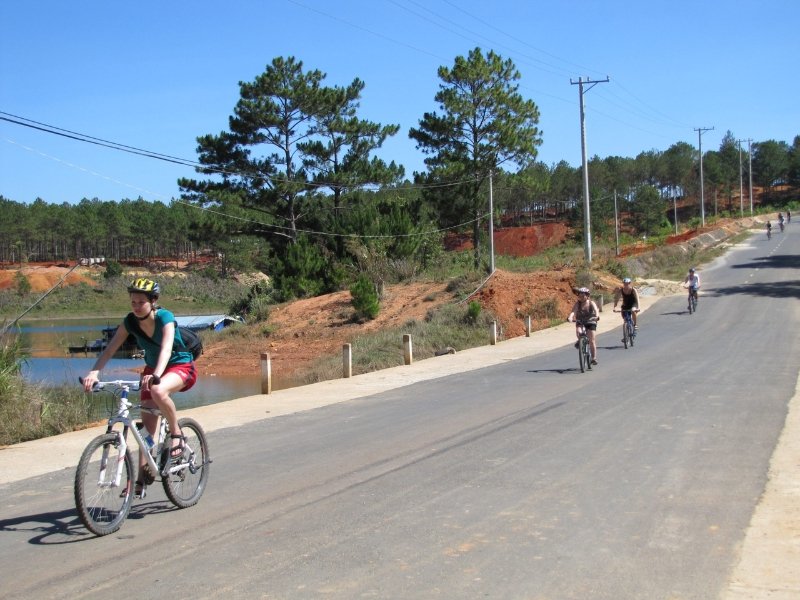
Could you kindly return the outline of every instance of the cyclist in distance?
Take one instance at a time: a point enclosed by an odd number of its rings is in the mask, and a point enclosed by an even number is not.
[[[766,228],[768,239],[771,238],[771,232],[772,226],[770,221],[767,221],[766,226]]]
[[[566,320],[570,322],[580,322],[584,324],[591,353],[591,361],[593,365],[597,365],[597,354],[595,337],[595,333],[599,319],[599,310],[595,302],[591,300],[589,288],[582,287],[578,289],[579,299],[574,305],[570,314]],[[580,333],[579,328],[576,324],[576,336],[578,340],[575,345],[576,349],[579,345],[580,339]]]
[[[782,213],[778,213],[778,217],[779,227],[781,231],[782,232],[784,228],[784,217]]]
[[[180,428],[175,405],[170,395],[175,392],[188,390],[196,383],[197,375],[191,352],[186,349],[177,327],[173,313],[157,305],[160,289],[158,282],[143,278],[136,278],[128,287],[132,311],[125,319],[98,358],[93,368],[84,379],[84,388],[88,393],[98,380],[100,372],[131,333],[135,336],[138,346],[144,350],[145,367],[141,376],[141,404],[145,407],[157,407],[168,423],[171,436],[170,458],[180,458],[184,449],[184,439]],[[141,495],[143,481],[149,485],[154,482],[154,475],[144,468],[145,458],[140,456],[139,475],[136,482],[136,494]],[[143,411],[141,417],[146,431],[141,432],[143,436],[156,434],[158,416]],[[130,325],[138,320],[138,328]]]
[[[787,224],[790,223],[791,219],[791,212],[788,210],[787,209],[786,216],[786,220]]]
[[[700,285],[700,279],[699,274],[697,274],[696,270],[693,266],[692,268],[690,268],[687,276],[684,282],[684,285],[689,288],[691,293],[695,296],[695,299],[698,299],[698,292]]]
[[[613,310],[616,310],[618,304],[621,300],[621,311],[631,311],[631,316],[634,326],[634,330],[638,329],[637,318],[637,312],[639,308],[639,299],[637,290],[632,285],[631,279],[626,277],[622,281],[622,287],[618,288],[615,294],[615,298]]]

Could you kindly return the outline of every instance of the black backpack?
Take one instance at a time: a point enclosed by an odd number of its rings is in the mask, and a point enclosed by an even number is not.
[[[190,328],[178,325],[177,330],[183,342],[184,349],[192,354],[193,360],[197,360],[203,353],[203,347],[202,340],[198,334]],[[128,332],[134,332],[138,335],[145,338],[150,339],[142,330],[138,321],[132,313],[126,316],[126,321]],[[177,344],[177,335],[175,342]]]

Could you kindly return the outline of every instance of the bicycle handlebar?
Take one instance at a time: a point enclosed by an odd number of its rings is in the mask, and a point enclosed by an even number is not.
[[[123,387],[127,387],[133,391],[138,391],[141,387],[141,380],[112,380],[108,381],[97,381],[93,384],[92,391],[101,391],[107,386],[112,386],[120,388]],[[161,381],[159,376],[153,375],[152,380],[154,385],[158,385]],[[78,377],[79,383],[84,384],[84,377]]]

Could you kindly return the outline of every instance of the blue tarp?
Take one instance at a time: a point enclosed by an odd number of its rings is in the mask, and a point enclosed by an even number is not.
[[[175,317],[178,325],[199,331],[204,330],[213,330],[218,331],[234,323],[244,323],[241,317],[222,314],[216,315],[179,316]]]

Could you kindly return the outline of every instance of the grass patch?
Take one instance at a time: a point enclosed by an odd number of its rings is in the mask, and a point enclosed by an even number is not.
[[[19,337],[14,334],[7,334],[0,339],[0,447],[59,434],[83,428],[88,424],[97,421],[101,416],[90,398],[75,386],[45,386],[25,381],[20,372],[20,367],[25,358],[20,345]]]
[[[432,357],[446,348],[452,348],[457,351],[488,344],[490,327],[494,318],[489,311],[481,311],[474,321],[469,317],[467,307],[462,304],[449,304],[430,314],[423,320],[412,320],[400,327],[361,336],[352,342],[353,375],[403,365],[403,334],[410,334],[412,339],[414,360],[421,360]],[[304,385],[321,381],[342,378],[342,358],[338,354],[317,360],[306,370],[294,377],[293,385]]]

